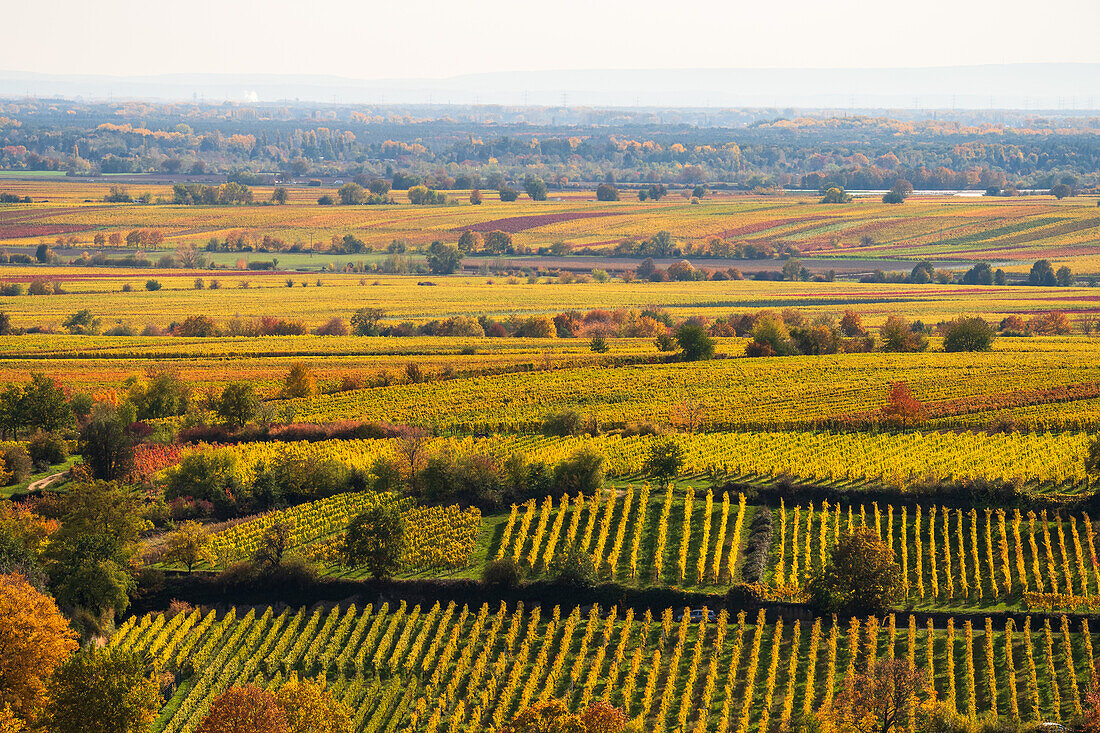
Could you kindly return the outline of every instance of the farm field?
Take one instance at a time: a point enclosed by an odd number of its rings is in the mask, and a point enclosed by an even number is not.
[[[660,202],[596,202],[591,191],[552,192],[550,201],[503,203],[490,190],[481,206],[469,206],[466,191],[449,192],[457,206],[411,206],[403,191],[394,191],[396,204],[378,206],[317,206],[316,197],[335,190],[292,186],[287,206],[248,207],[105,204],[102,200],[112,183],[48,179],[20,180],[8,178],[1,181],[4,192],[30,197],[38,203],[0,206],[0,247],[26,247],[59,234],[73,235],[90,246],[93,233],[152,228],[161,231],[170,250],[181,244],[204,245],[210,237],[223,238],[231,232],[248,230],[307,247],[351,232],[380,252],[396,238],[421,247],[436,239],[454,241],[463,229],[512,233],[517,248],[533,250],[561,240],[598,253],[627,238],[643,239],[665,230],[697,252],[713,237],[743,243],[794,246],[806,256],[894,260],[988,261],[1006,264],[1014,272],[1042,257],[1089,274],[1100,260],[1100,221],[1094,197],[1073,197],[1058,201],[1048,196],[993,198],[917,196],[898,206],[880,203],[876,198],[858,198],[844,206],[820,204],[817,197],[795,194],[777,197],[712,193],[695,205],[675,194]],[[131,192],[171,200],[170,186],[130,186]],[[254,193],[257,201],[270,199],[271,188],[257,187]]]
[[[1082,706],[1081,692],[1088,684],[1095,640],[1087,621],[1032,619],[993,624],[991,619],[950,619],[942,629],[901,614],[863,619],[768,620],[762,610],[754,617],[742,611],[732,618],[723,608],[715,620],[678,618],[670,607],[657,616],[594,606],[587,613],[555,607],[420,605],[390,604],[276,611],[272,608],[148,615],[130,620],[110,641],[115,648],[145,650],[179,682],[156,730],[188,732],[194,730],[216,696],[230,685],[251,682],[273,687],[290,675],[325,675],[336,696],[353,704],[356,731],[477,729],[496,726],[530,703],[560,696],[576,708],[603,698],[649,730],[744,731],[788,726],[821,705],[829,708],[843,678],[870,660],[902,658],[926,672],[940,699],[966,717],[988,714],[1026,721],[1069,718]]]

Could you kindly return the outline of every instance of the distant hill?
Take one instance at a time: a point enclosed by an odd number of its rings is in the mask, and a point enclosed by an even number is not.
[[[335,76],[306,76],[225,74],[133,76],[58,75],[0,71],[0,97],[73,97],[90,99],[129,98],[218,101],[376,103],[492,104],[548,106],[661,107],[733,107],[986,109],[1091,110],[1100,107],[1100,64],[1010,64],[953,67],[838,69],[686,69],[496,72],[435,79],[353,79]]]

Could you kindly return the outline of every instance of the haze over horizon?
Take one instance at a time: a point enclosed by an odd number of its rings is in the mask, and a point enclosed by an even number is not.
[[[115,0],[94,3],[62,0],[54,3],[20,3],[4,9],[8,28],[49,28],[48,42],[37,32],[12,33],[0,50],[0,69],[21,72],[131,76],[202,73],[328,75],[360,79],[421,79],[496,72],[643,69],[913,68],[1016,63],[1100,63],[1100,48],[1093,39],[1100,22],[1100,4],[1086,0],[1068,0],[1037,11],[1034,4],[1021,1],[958,3],[947,0],[927,0],[919,6],[842,0],[829,3],[795,0],[780,4],[750,4],[701,0],[674,10],[654,0],[640,0],[627,4],[559,0],[551,6],[519,5],[502,0],[460,4],[429,0],[417,4],[332,2],[323,7],[286,0],[224,3],[202,0],[182,6]]]

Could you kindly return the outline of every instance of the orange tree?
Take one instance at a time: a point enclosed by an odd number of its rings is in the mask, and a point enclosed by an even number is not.
[[[621,710],[601,701],[592,703],[579,713],[570,713],[564,702],[556,699],[551,700],[521,710],[501,729],[501,733],[621,733],[626,727],[628,720],[626,715]]]
[[[7,708],[12,716],[23,721],[33,721],[46,702],[46,683],[56,668],[77,646],[75,634],[59,611],[53,599],[39,592],[20,575],[0,575],[0,710]]]
[[[858,733],[888,733],[896,727],[906,727],[911,716],[923,705],[927,698],[927,684],[921,672],[908,662],[900,659],[887,659],[879,662],[871,670],[849,676],[843,681],[841,691],[836,695],[830,715],[837,730]]]
[[[221,694],[211,705],[207,715],[197,729],[197,733],[289,733],[286,715],[273,694],[252,684],[238,687],[231,687]]]

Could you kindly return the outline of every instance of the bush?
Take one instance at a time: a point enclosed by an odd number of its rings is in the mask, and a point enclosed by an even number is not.
[[[25,482],[30,477],[33,467],[33,462],[27,450],[19,446],[15,446],[5,449],[2,454],[3,472],[7,479],[6,485],[13,485]]]
[[[220,516],[229,516],[234,512],[243,496],[243,487],[237,472],[237,462],[234,455],[225,450],[212,450],[185,454],[178,465],[168,469],[164,497],[169,501],[180,498],[210,501]]]
[[[44,470],[50,466],[64,463],[68,456],[68,445],[63,439],[51,433],[41,431],[34,433],[27,446],[27,451],[34,465],[37,470]]]
[[[758,583],[761,579],[767,562],[772,540],[773,528],[773,515],[770,507],[763,506],[757,508],[749,527],[749,535],[746,543],[745,556],[741,574],[743,583],[752,584]]]
[[[594,495],[603,489],[605,474],[605,461],[602,455],[589,449],[581,449],[557,465],[554,470],[554,487],[556,492],[563,493]]]
[[[513,589],[517,587],[522,579],[522,570],[517,562],[508,556],[488,563],[483,570],[481,580],[484,585],[499,589]]]
[[[996,336],[996,329],[990,324],[980,317],[960,317],[943,326],[944,344],[944,351],[949,352],[974,351],[989,351]]]
[[[594,587],[598,578],[593,556],[577,547],[573,547],[563,553],[555,554],[550,563],[547,570],[556,583],[573,587]]]
[[[584,432],[583,419],[577,411],[569,409],[563,409],[547,416],[542,425],[541,432],[548,436],[568,436],[579,435]]]
[[[688,361],[707,360],[713,358],[715,349],[715,341],[707,335],[705,329],[700,325],[688,323],[683,325],[676,331],[675,338],[681,349],[683,358]]]
[[[145,287],[146,291],[156,291],[160,290],[162,286],[160,282],[154,279],[146,280]]]

